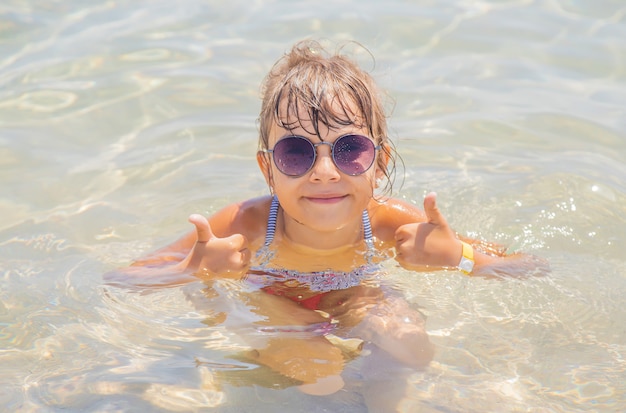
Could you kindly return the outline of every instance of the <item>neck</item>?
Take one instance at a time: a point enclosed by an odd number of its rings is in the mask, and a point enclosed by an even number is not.
[[[353,248],[362,241],[363,237],[362,221],[360,217],[356,220],[347,223],[338,228],[330,230],[321,230],[305,226],[282,212],[279,223],[282,237],[294,246],[317,250],[323,250],[331,251],[344,248]]]

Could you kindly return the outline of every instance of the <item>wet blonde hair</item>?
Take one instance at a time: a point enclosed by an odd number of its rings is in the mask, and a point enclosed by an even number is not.
[[[275,124],[289,130],[299,126],[323,140],[318,127],[322,124],[330,129],[352,125],[358,128],[366,127],[372,139],[381,147],[382,156],[378,156],[378,166],[387,178],[385,192],[390,192],[395,168],[396,155],[392,143],[388,140],[386,116],[379,90],[371,76],[345,55],[339,53],[330,54],[316,41],[307,40],[298,43],[273,66],[262,84],[262,104],[259,120],[259,150],[268,149],[270,129]],[[298,119],[297,114],[302,112],[308,113],[308,119]]]

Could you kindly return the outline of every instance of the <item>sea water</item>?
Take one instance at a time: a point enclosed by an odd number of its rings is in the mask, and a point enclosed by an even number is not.
[[[561,0],[267,1],[8,0],[0,6],[0,410],[9,412],[74,411],[324,411],[367,412],[385,404],[407,412],[614,412],[626,409],[626,254],[626,41],[626,7],[622,1]],[[327,397],[308,396],[269,372],[230,356],[246,350],[248,313],[236,302],[238,284],[226,283],[210,290],[199,281],[167,288],[126,289],[106,284],[102,275],[192,230],[186,219],[190,213],[210,214],[232,202],[269,193],[255,161],[260,82],[272,63],[298,39],[313,38],[346,46],[388,93],[390,133],[402,158],[393,194],[420,206],[426,192],[437,191],[440,208],[456,231],[546,259],[551,267],[550,275],[499,279],[469,278],[455,272],[412,273],[386,262],[386,281],[427,318],[426,329],[437,351],[427,370],[409,372],[388,380],[358,357],[345,366],[346,389]],[[239,323],[223,324],[225,315]]]

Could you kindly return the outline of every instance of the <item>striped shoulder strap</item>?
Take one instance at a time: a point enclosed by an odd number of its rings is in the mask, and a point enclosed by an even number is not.
[[[264,246],[267,247],[273,242],[275,233],[277,217],[278,210],[279,206],[279,202],[277,197],[278,196],[274,195],[271,203],[270,210],[268,218],[268,222],[266,230],[265,241]]]

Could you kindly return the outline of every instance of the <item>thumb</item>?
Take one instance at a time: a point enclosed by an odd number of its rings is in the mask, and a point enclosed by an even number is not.
[[[437,194],[434,192],[430,192],[425,196],[424,201],[424,210],[426,214],[428,223],[436,225],[445,225],[446,223],[445,219],[437,206],[436,201]]]
[[[203,216],[199,214],[192,214],[188,219],[189,222],[195,225],[196,229],[197,237],[197,242],[205,243],[215,237],[211,230],[208,220]]]

